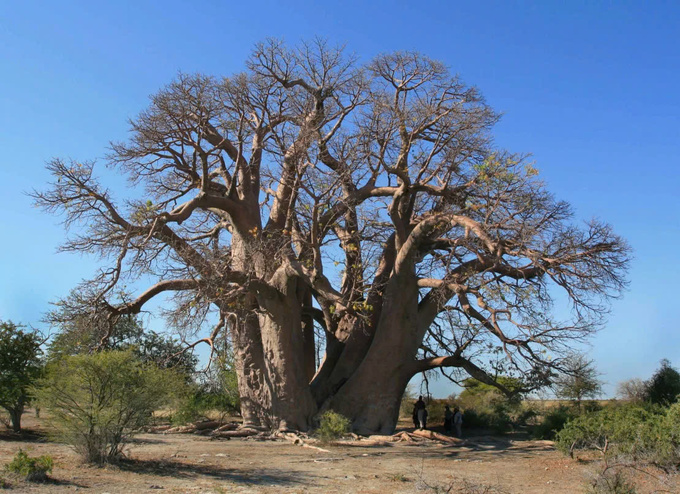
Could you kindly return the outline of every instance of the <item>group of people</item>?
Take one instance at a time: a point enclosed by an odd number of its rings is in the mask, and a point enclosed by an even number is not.
[[[462,413],[458,407],[455,407],[451,412],[450,405],[445,405],[444,426],[446,433],[451,434],[455,427],[455,435],[460,438],[462,435],[462,429],[463,417]],[[427,429],[427,420],[428,414],[425,403],[421,395],[418,400],[414,405],[413,414],[413,421],[415,429]]]

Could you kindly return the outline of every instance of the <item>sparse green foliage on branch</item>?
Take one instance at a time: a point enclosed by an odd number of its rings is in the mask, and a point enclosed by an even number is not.
[[[21,417],[30,399],[29,389],[40,376],[42,369],[40,339],[36,333],[27,331],[13,323],[0,321],[0,407],[4,408],[9,414],[13,430],[18,433],[21,429]]]
[[[46,375],[36,392],[39,403],[50,411],[51,419],[60,439],[69,444],[89,463],[101,464],[115,461],[121,456],[123,447],[132,435],[150,422],[154,411],[171,404],[185,392],[185,381],[182,375],[172,370],[158,368],[155,364],[141,362],[131,351],[104,351],[96,354],[66,357],[48,366]]]

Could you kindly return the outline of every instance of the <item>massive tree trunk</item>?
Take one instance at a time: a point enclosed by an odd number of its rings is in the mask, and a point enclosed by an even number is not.
[[[263,310],[258,316],[261,328],[265,362],[272,391],[272,425],[279,429],[288,429],[307,430],[316,411],[316,405],[312,395],[305,367],[304,340],[302,328],[302,319],[301,304],[297,297],[297,280],[286,275],[282,269],[273,278],[272,285],[278,288],[278,293],[264,293],[257,296]]]
[[[412,363],[423,336],[418,334],[418,290],[415,276],[412,272],[394,276],[386,287],[381,315],[375,334],[367,354],[351,377],[330,400],[329,407],[347,416],[352,420],[354,430],[360,433],[392,433],[398,420],[400,401],[406,386],[413,375]]]
[[[273,272],[271,259],[276,254],[263,249],[262,244],[249,239],[256,237],[251,234],[235,235],[234,257],[239,260],[234,265],[246,272],[250,271],[259,277],[270,279],[267,287],[246,296],[250,310],[243,313],[242,323],[237,326],[236,335],[237,372],[244,422],[279,429],[307,430],[317,409],[309,385],[311,376],[309,358],[313,358],[313,338],[309,356],[309,331],[313,331],[306,320],[303,328],[302,302],[309,299],[309,292],[298,283],[297,279],[283,268]]]
[[[241,414],[245,425],[272,427],[271,390],[265,366],[264,351],[262,345],[262,340],[258,318],[254,312],[243,311],[239,321],[233,329],[232,341],[234,346],[235,366],[240,397]]]

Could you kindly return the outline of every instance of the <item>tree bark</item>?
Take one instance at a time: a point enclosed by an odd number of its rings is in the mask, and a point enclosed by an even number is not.
[[[23,412],[23,406],[21,406],[16,408],[8,409],[9,414],[12,428],[13,431],[17,433],[21,431],[21,419]]]
[[[311,392],[305,366],[301,303],[296,296],[297,280],[281,270],[272,278],[272,285],[278,289],[279,294],[262,293],[257,296],[263,311],[258,315],[262,336],[265,363],[272,392],[272,428],[289,429],[305,431],[309,429],[317,408]]]
[[[241,414],[245,425],[249,425],[271,427],[271,387],[268,381],[264,361],[264,355],[258,318],[254,313],[247,311],[242,314],[240,323],[233,333],[233,339],[235,362],[240,399]]]
[[[330,401],[329,407],[351,419],[355,432],[364,434],[369,433],[389,434],[393,432],[399,417],[400,401],[405,388],[413,374],[412,363],[422,339],[418,330],[418,290],[415,274],[411,272],[400,275],[395,275],[386,286],[382,312],[376,332],[367,354],[355,372],[347,382]]]
[[[233,329],[232,339],[234,348],[235,366],[240,397],[240,406],[244,424],[249,425],[270,427],[271,407],[271,387],[268,382],[264,362],[264,355],[258,318],[255,314],[258,307],[255,295],[248,293],[243,302],[243,310],[237,311],[238,320]],[[233,237],[232,250],[233,265],[236,270],[247,272],[255,267],[252,256],[253,250],[247,235],[243,236],[235,232]],[[248,221],[248,226],[254,221]]]

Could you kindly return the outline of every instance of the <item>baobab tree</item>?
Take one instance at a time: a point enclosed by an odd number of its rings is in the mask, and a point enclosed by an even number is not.
[[[403,52],[380,55],[367,64],[321,41],[290,48],[275,40],[256,45],[243,73],[224,78],[182,74],[152,97],[149,107],[131,122],[131,136],[126,142],[112,143],[104,163],[127,175],[139,196],[122,204],[96,179],[96,162],[56,159],[47,164],[55,179],[48,190],[34,192],[38,205],[64,215],[66,226],[82,225],[63,249],[98,254],[112,263],[61,303],[61,314],[88,314],[112,331],[117,317],[138,312],[155,296],[171,294],[170,318],[178,327],[195,328],[212,312],[219,321],[206,337],[195,340],[213,345],[226,334],[234,349],[244,422],[273,428],[308,429],[318,411],[330,408],[350,418],[357,432],[390,432],[395,428],[401,395],[414,374],[441,367],[454,380],[468,375],[512,393],[494,380],[489,362],[505,361],[505,371],[524,376],[527,388],[544,381],[574,340],[584,338],[597,327],[607,299],[622,289],[629,248],[607,225],[597,221],[576,225],[569,204],[553,199],[526,158],[494,147],[490,131],[499,118],[474,87],[468,87],[440,63],[419,54]],[[573,307],[571,321],[558,321],[550,315],[556,289],[565,292]],[[122,294],[121,285],[130,281],[154,281],[148,289],[134,296]],[[320,340],[325,348],[319,363],[314,350]]]

